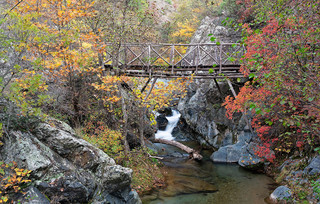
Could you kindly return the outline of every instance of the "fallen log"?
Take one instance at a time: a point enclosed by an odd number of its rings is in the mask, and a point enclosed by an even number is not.
[[[152,139],[151,141],[155,143],[160,143],[174,146],[190,154],[191,158],[197,160],[201,160],[203,158],[201,154],[197,151],[179,142],[171,140],[161,139]]]

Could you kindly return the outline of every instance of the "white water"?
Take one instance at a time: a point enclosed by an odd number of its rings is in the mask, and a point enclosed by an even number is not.
[[[161,139],[173,140],[175,138],[172,136],[172,132],[173,130],[176,126],[178,122],[181,115],[178,111],[174,110],[172,110],[173,115],[168,117],[166,117],[168,121],[168,123],[165,130],[164,131],[160,130],[157,131],[154,138]]]

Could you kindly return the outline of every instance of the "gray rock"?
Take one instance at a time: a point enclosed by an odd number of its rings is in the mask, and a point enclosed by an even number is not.
[[[231,133],[228,129],[225,133],[225,136],[222,142],[222,143],[221,147],[222,146],[232,145],[233,143],[233,136],[232,131]]]
[[[165,115],[161,114],[162,115],[157,116],[156,121],[157,121],[157,125],[159,130],[165,130],[168,123],[168,121]]]
[[[195,82],[189,86],[187,96],[180,100],[177,108],[181,114],[181,116],[189,127],[198,135],[194,138],[200,142],[217,148],[221,145],[224,138],[231,135],[224,134],[228,128],[233,136],[232,130],[234,125],[232,121],[226,118],[225,114],[226,110],[221,106],[222,101],[217,87],[214,82],[210,81],[205,82],[200,80]],[[221,83],[220,82],[220,86],[224,91],[226,93],[228,89],[227,84]]]
[[[235,163],[239,161],[242,147],[241,144],[237,144],[233,145],[230,145],[219,148],[219,150],[213,153],[210,158],[215,162],[216,162]]]
[[[116,192],[112,195],[107,193],[105,193],[95,198],[92,202],[92,204],[140,204],[142,203],[136,191],[132,191],[130,190],[132,189],[128,188],[122,191]],[[119,200],[119,197],[124,198],[121,200]]]
[[[99,166],[96,174],[104,188],[108,190],[108,192],[118,191],[116,190],[122,189],[128,186],[130,186],[131,180],[132,170],[128,168],[125,168],[119,165],[109,166],[102,165],[100,166]]]
[[[257,169],[262,167],[264,162],[264,159],[259,157],[256,155],[255,154],[257,147],[258,144],[254,142],[252,142],[248,144],[243,146],[241,152],[241,156],[240,156],[238,164],[243,167],[245,168],[252,169]]]
[[[222,21],[226,18],[223,16],[219,17],[215,17],[211,18],[210,17],[206,17],[202,20],[200,25],[191,40],[191,43],[209,43],[211,42],[210,37],[207,36],[212,33],[214,38],[215,36],[219,42],[235,42],[241,38],[241,34],[240,32],[236,32],[233,30],[222,25]]]
[[[240,131],[237,140],[238,138],[238,142],[245,144],[247,144],[251,142],[253,136],[251,132],[241,131]]]
[[[292,195],[292,193],[290,189],[285,186],[280,186],[276,188],[270,196],[270,198],[272,201],[277,203],[282,201],[286,201],[290,199]]]
[[[238,164],[243,167],[245,168],[252,169],[257,169],[261,167],[262,167],[263,163],[263,160],[255,155],[252,155],[249,153],[245,154],[241,154],[241,157],[239,159]]]
[[[12,131],[9,138],[5,137],[4,145],[0,149],[0,159],[8,163],[12,161],[16,161],[19,167],[31,170],[31,178],[35,187],[45,194],[52,201],[64,203],[87,203],[92,200],[101,195],[109,195],[102,198],[107,203],[127,201],[131,200],[130,203],[140,203],[140,199],[132,192],[130,187],[132,170],[115,164],[114,160],[104,153],[104,152],[85,141],[76,137],[73,130],[66,124],[55,120],[48,123],[43,123],[38,126],[33,134],[29,133],[23,133],[19,131]],[[112,197],[112,200],[108,201],[108,199]]]
[[[13,199],[15,200],[14,203],[34,204],[50,204],[50,201],[36,188],[32,186],[31,186],[26,189],[23,190],[23,194],[22,194],[18,197]]]
[[[320,172],[320,155],[319,155],[314,158],[312,160],[308,166],[304,169],[304,173],[312,176],[313,175],[319,174]]]

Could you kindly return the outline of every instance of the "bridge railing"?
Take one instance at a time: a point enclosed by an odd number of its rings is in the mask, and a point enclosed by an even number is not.
[[[240,60],[245,51],[244,46],[238,43],[223,43],[219,44],[211,43],[201,43],[197,44],[124,44],[116,46],[108,43],[105,54],[105,64],[127,70],[130,69],[139,70],[147,70],[151,73],[153,71],[171,71],[172,73],[177,70],[182,71],[193,71],[196,73],[200,70],[207,70],[213,67],[221,74],[223,67],[232,67],[240,64]]]

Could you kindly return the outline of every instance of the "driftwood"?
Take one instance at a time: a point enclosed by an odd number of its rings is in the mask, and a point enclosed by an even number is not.
[[[198,160],[201,160],[203,158],[201,154],[195,150],[187,146],[182,144],[182,143],[176,141],[163,139],[153,139],[152,142],[156,143],[160,143],[174,146],[190,154],[191,158]]]

